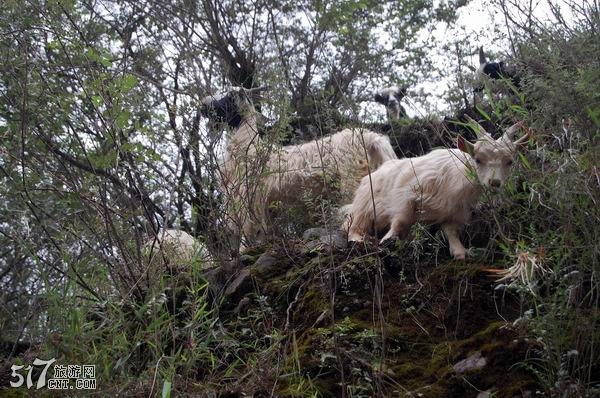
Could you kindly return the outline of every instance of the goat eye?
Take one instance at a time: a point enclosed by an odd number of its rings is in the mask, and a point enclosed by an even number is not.
[[[475,158],[475,160],[477,164],[481,164],[482,162],[482,160],[478,158]]]
[[[507,163],[508,166],[514,165],[512,164],[514,163],[513,160],[508,160]]]

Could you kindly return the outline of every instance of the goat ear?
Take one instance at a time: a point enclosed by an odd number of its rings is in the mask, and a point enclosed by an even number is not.
[[[407,92],[407,88],[405,87],[399,87],[395,94],[396,99],[399,101],[400,101],[406,96]]]
[[[469,125],[474,131],[478,138],[482,138],[488,135],[487,131],[476,121],[469,116],[470,115],[465,115],[466,120],[468,121]]]
[[[457,147],[462,151],[472,156],[474,156],[474,144],[473,144],[460,135],[458,135],[457,138]]]
[[[383,96],[378,93],[376,95],[375,93],[374,100],[377,102],[385,105],[385,100]]]

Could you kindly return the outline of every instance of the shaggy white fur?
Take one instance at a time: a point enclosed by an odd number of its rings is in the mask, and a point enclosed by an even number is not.
[[[293,206],[299,202],[307,191],[319,195],[326,190],[337,192],[343,200],[350,200],[362,177],[375,170],[387,160],[397,159],[388,137],[365,129],[346,129],[333,135],[298,145],[274,148],[262,142],[259,137],[257,126],[260,115],[254,108],[248,95],[242,89],[236,89],[238,109],[243,116],[242,122],[234,131],[228,142],[221,181],[227,202],[230,224],[235,230],[243,233],[247,241],[255,241],[260,233],[268,231],[270,210],[274,203],[287,207]]]
[[[146,243],[146,249],[152,257],[164,257],[169,268],[187,266],[193,261],[198,261],[202,264],[212,263],[213,259],[204,245],[189,234],[187,232],[175,229],[160,230],[155,239],[152,239]]]
[[[351,204],[345,207],[347,217],[341,228],[348,231],[348,239],[354,241],[361,241],[366,234],[375,235],[389,227],[381,242],[394,237],[405,238],[414,222],[421,222],[429,224],[440,223],[448,240],[451,253],[455,259],[465,259],[466,250],[458,238],[459,227],[469,221],[472,208],[479,198],[481,184],[495,190],[500,189],[506,181],[512,164],[516,146],[526,141],[527,135],[513,143],[512,138],[520,124],[516,124],[508,129],[500,139],[495,140],[478,125],[480,139],[473,145],[459,138],[459,149],[438,149],[420,157],[388,161],[368,178],[363,178]]]

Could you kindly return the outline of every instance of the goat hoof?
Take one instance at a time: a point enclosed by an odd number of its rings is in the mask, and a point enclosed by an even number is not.
[[[394,242],[397,237],[393,236],[384,236],[379,242],[380,245],[386,245],[390,243],[390,242]]]
[[[351,242],[361,242],[364,240],[362,236],[357,234],[352,234],[348,236],[348,241]]]
[[[464,252],[460,253],[457,253],[453,256],[455,260],[460,261],[465,261],[466,259],[466,253]]]

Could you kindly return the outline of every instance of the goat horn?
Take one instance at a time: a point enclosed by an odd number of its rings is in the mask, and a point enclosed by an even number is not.
[[[531,136],[531,132],[529,129],[525,128],[524,127],[525,133],[521,138],[520,138],[513,142],[514,145],[518,145],[523,144],[528,141]],[[523,127],[522,125],[519,127]]]
[[[476,121],[469,116],[470,115],[465,115],[465,117],[470,124],[474,124],[477,128],[477,130],[475,130],[475,133],[479,139],[487,135],[487,131]]]
[[[513,138],[518,129],[523,127],[523,121],[519,121],[521,122],[518,122],[509,127],[505,132],[505,137],[506,135],[507,140],[512,141]]]

